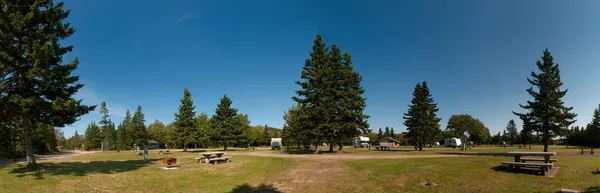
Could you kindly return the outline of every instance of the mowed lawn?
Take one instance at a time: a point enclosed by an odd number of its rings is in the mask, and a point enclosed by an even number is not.
[[[58,163],[42,163],[39,170],[26,170],[19,164],[0,166],[0,192],[251,192],[259,190],[263,192],[555,192],[563,188],[582,190],[599,191],[600,175],[593,174],[593,170],[600,168],[600,155],[578,155],[576,149],[554,148],[560,154],[556,157],[560,161],[554,165],[560,168],[556,177],[551,178],[525,173],[517,173],[500,165],[500,161],[509,161],[513,157],[482,156],[435,158],[380,159],[343,160],[337,159],[296,159],[259,156],[235,155],[240,151],[232,151],[233,162],[215,165],[197,164],[193,158],[198,156],[197,152],[176,152],[169,156],[178,157],[178,170],[161,170],[162,163],[145,163],[142,156],[135,155],[131,152],[109,152],[90,154],[69,158]],[[441,148],[432,148],[422,152],[411,151],[407,148],[398,148],[397,151],[377,152],[345,147],[347,154],[364,155],[393,154],[409,155],[459,153],[462,151]],[[503,152],[520,150],[513,148],[482,147],[467,151],[472,153],[485,152]],[[418,184],[428,179],[438,185],[433,187],[428,187]],[[153,152],[149,155],[152,161],[164,157]],[[522,151],[539,151],[538,147],[531,150],[522,148]]]

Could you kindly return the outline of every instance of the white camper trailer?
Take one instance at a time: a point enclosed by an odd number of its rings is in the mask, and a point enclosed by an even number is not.
[[[462,145],[461,140],[457,138],[449,138],[444,140],[444,146],[451,147],[458,147]]]
[[[271,146],[272,150],[278,149],[276,150],[281,150],[282,146],[282,138],[271,138]]]
[[[369,137],[359,136],[360,137],[355,137],[353,140],[353,144],[355,148],[361,147],[359,148],[368,147],[370,146],[369,142],[369,140],[370,142]]]

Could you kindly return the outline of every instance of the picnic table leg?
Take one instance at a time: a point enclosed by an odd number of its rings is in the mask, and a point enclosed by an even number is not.
[[[515,155],[514,158],[515,158],[515,162],[520,162],[521,161],[520,158],[522,156],[518,155]],[[513,165],[513,169],[514,168],[518,169],[520,167],[516,165]]]
[[[205,163],[208,164],[209,164],[209,158],[207,157],[205,157]]]

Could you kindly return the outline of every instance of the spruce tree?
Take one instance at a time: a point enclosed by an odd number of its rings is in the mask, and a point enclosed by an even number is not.
[[[589,125],[589,128],[587,132],[589,133],[588,137],[592,140],[589,141],[589,144],[593,146],[600,147],[600,104],[594,111],[592,120]]]
[[[59,127],[74,123],[79,117],[93,111],[95,106],[82,105],[81,101],[73,98],[77,91],[82,88],[84,84],[78,84],[79,77],[70,74],[78,67],[79,61],[76,57],[72,62],[63,64],[63,55],[72,51],[73,46],[64,46],[59,43],[73,34],[76,30],[68,23],[64,22],[69,15],[70,11],[64,10],[64,3],[53,1],[8,1],[2,0],[0,4],[0,53],[0,78],[2,91],[0,95],[1,107],[10,111],[0,111],[3,122],[19,123],[23,128],[23,134],[28,164],[31,167],[36,165],[34,153],[32,146],[32,136],[39,131],[34,128],[39,123]]]
[[[331,125],[329,124],[332,116],[331,113],[332,105],[330,104],[331,100],[326,100],[331,93],[328,92],[331,85],[328,81],[331,77],[331,70],[327,65],[329,58],[327,54],[328,50],[319,33],[317,34],[310,55],[310,59],[306,59],[301,76],[302,81],[295,82],[302,88],[296,92],[299,96],[292,97],[295,102],[305,105],[307,107],[304,111],[308,117],[306,124],[306,127],[302,127],[307,130],[306,133],[306,138],[311,140],[311,141],[316,147],[315,153],[318,153],[320,145],[323,141],[327,139],[327,132],[331,131]]]
[[[195,107],[191,98],[191,94],[186,87],[184,90],[184,95],[181,100],[181,105],[179,106],[178,113],[175,114],[175,123],[177,135],[177,142],[183,145],[184,150],[182,151],[187,152],[188,144],[194,140],[193,135],[193,131],[196,130],[196,125],[195,120],[196,112],[194,111]]]
[[[128,149],[133,144],[133,140],[131,139],[131,135],[129,127],[131,122],[131,115],[129,110],[126,110],[126,115],[122,122],[118,125],[118,128],[116,134],[116,139],[117,149],[119,150],[124,149]]]
[[[241,133],[238,129],[239,123],[236,119],[237,113],[237,109],[231,107],[232,102],[230,98],[225,95],[217,106],[214,116],[212,116],[211,121],[213,128],[214,126],[212,135],[213,139],[223,142],[222,143],[226,152],[230,141],[235,139],[238,134]]]
[[[138,106],[131,120],[130,126],[132,131],[131,135],[134,144],[139,147],[144,147],[144,145],[147,145],[148,139],[148,135],[147,130],[145,124],[145,116],[142,112],[142,107]]]
[[[511,146],[515,144],[518,136],[518,130],[516,125],[514,121],[514,120],[511,119],[507,125],[506,130],[508,133],[508,139],[509,143]]]
[[[377,136],[378,139],[376,140],[378,141],[384,138],[384,134],[383,133],[382,128],[379,128]]]
[[[564,106],[562,99],[566,94],[568,90],[561,90],[560,88],[563,84],[560,79],[560,72],[558,64],[554,63],[550,51],[546,48],[543,53],[542,60],[536,62],[538,68],[541,73],[531,72],[532,79],[526,79],[533,87],[526,90],[534,99],[533,101],[527,101],[527,105],[518,105],[528,112],[522,113],[512,112],[523,120],[525,126],[531,130],[541,133],[542,141],[544,145],[544,152],[548,152],[548,145],[553,136],[560,136],[562,132],[575,122],[576,114],[569,112],[574,108]]]
[[[109,146],[108,148],[113,150],[115,146],[116,148],[116,132],[114,124],[111,120],[109,116],[109,111],[107,108],[106,102],[104,101],[103,101],[100,106],[101,119],[99,123],[100,125],[101,131],[100,138],[104,141],[102,142],[107,142]]]
[[[102,139],[100,135],[101,131],[97,124],[95,122],[91,122],[93,123],[89,124],[85,132],[85,149],[88,150],[99,149],[101,145]]]
[[[405,124],[409,132],[409,136],[413,138],[419,151],[422,151],[423,145],[434,141],[436,136],[441,133],[439,122],[441,119],[437,117],[436,113],[439,109],[433,99],[426,82],[416,84],[413,94],[414,98],[412,100],[407,113],[404,114]]]
[[[389,137],[390,135],[390,131],[389,127],[386,126],[385,129],[384,137]]]
[[[263,134],[263,140],[262,140],[265,145],[270,146],[268,145],[270,142],[271,134],[270,134],[268,129],[268,125],[265,124]],[[292,109],[288,110],[291,111],[291,110]]]
[[[390,137],[395,138],[394,128],[392,127],[390,130]]]

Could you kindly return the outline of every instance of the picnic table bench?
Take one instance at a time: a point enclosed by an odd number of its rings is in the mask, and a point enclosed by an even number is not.
[[[594,149],[595,148],[581,148],[581,153],[583,156],[584,152],[585,149],[589,149],[590,150],[590,154],[593,155],[595,154]]]
[[[205,161],[203,162],[209,164],[209,163],[214,161],[216,165],[217,160],[218,161],[224,161],[229,162],[229,159],[231,159],[231,157],[222,157],[222,155],[226,153],[222,152],[206,152],[202,153],[199,153],[203,156],[195,158],[199,164],[201,161]]]
[[[513,168],[518,169],[522,167],[535,168],[539,168],[542,175],[546,175],[544,173],[553,167],[553,162],[557,162],[557,159],[550,159],[551,156],[555,156],[557,152],[509,152],[504,154],[506,155],[514,157],[514,162],[503,161],[501,164],[508,165]],[[543,157],[543,159],[535,158],[520,158],[524,156],[538,156]],[[542,163],[527,163],[527,161],[534,162],[532,161],[539,162],[544,162]]]

